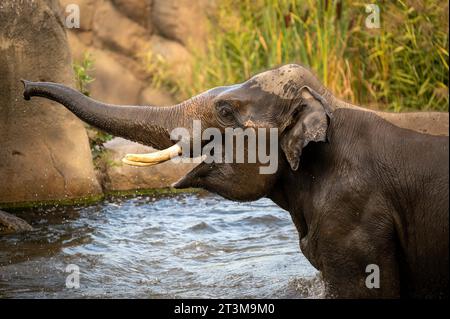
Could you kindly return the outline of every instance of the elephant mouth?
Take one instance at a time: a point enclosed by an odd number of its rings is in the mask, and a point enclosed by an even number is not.
[[[182,149],[179,144],[175,144],[170,147],[163,150],[150,153],[142,154],[126,154],[122,160],[122,162],[128,165],[143,167],[156,165],[167,161],[182,154]]]

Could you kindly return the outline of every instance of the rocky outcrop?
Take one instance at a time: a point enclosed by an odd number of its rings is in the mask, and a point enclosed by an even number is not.
[[[190,71],[191,46],[200,47],[205,43],[207,30],[206,21],[207,12],[213,8],[214,1],[204,0],[188,1],[180,0],[59,0],[64,7],[70,4],[77,4],[80,8],[81,22],[80,28],[68,30],[69,43],[75,60],[81,61],[85,52],[89,52],[94,61],[95,69],[91,72],[95,80],[89,87],[91,95],[97,99],[111,103],[122,104],[163,105],[171,104],[175,102],[171,95],[163,88],[151,86],[152,71],[148,64],[155,58],[162,58],[168,66],[173,76],[189,79]]]
[[[0,234],[10,233],[14,233],[28,231],[32,231],[33,227],[24,220],[20,218],[3,211],[0,210]]]
[[[119,11],[123,13],[131,19],[131,20],[135,21],[141,25],[146,28],[151,27],[152,23],[150,17],[152,2],[154,1],[148,0],[149,1],[141,0],[112,0],[113,3]]]
[[[175,104],[173,97],[165,90],[151,85],[152,75],[145,64],[145,58],[149,55],[162,57],[177,76],[188,76],[190,55],[186,40],[192,36],[198,41],[203,41],[205,14],[201,0],[193,5],[187,1],[178,2],[161,0],[60,0],[15,1],[5,0],[0,3],[0,97],[0,177],[0,207],[25,203],[60,201],[101,194],[101,188],[92,164],[91,155],[86,133],[82,123],[64,108],[50,101],[37,98],[29,102],[23,100],[20,79],[58,82],[73,86],[72,62],[69,47],[75,60],[80,62],[86,52],[91,53],[95,66],[91,75],[96,79],[89,87],[91,96],[106,102],[119,104],[162,105]],[[119,147],[117,140],[107,144],[107,153],[114,165],[104,164],[100,176],[106,191],[156,188],[169,186],[189,169],[186,165],[176,165],[169,163],[149,169],[122,166],[120,159],[125,152],[140,151],[150,151],[146,147],[122,140]],[[65,24],[66,5],[75,4],[80,7],[80,29],[66,29]],[[178,17],[182,13],[187,16]]]
[[[70,86],[74,85],[71,67],[71,57],[61,16],[58,1],[52,0],[18,1],[12,0],[1,0],[0,5],[0,161],[0,207],[19,202],[35,202],[77,198],[101,194],[101,189],[95,177],[87,136],[82,123],[66,109],[46,99],[37,98],[30,101],[23,100],[23,87],[19,79],[60,82]]]
[[[104,144],[105,151],[98,164],[100,168],[100,178],[103,187],[106,192],[116,191],[139,190],[144,190],[156,188],[166,188],[178,180],[183,176],[197,164],[193,163],[173,163],[170,161],[150,167],[137,167],[126,165],[121,162],[122,158],[128,153],[146,153],[154,151],[154,149],[140,144],[128,141],[122,138],[116,138]]]
[[[204,45],[207,34],[207,20],[204,16],[215,9],[215,1],[207,0],[153,0],[153,4],[151,12],[151,17],[155,27],[161,35],[169,39],[177,41],[182,44],[187,46],[192,45],[199,47]]]
[[[206,41],[206,11],[213,9],[213,1],[199,0],[195,1],[145,0],[60,0],[63,8],[70,4],[79,4],[81,24],[79,29],[68,29],[68,39],[75,62],[81,61],[85,53],[89,53],[94,61],[94,68],[90,74],[96,80],[89,85],[90,95],[96,99],[113,104],[154,105],[170,105],[177,101],[164,89],[152,85],[152,71],[147,65],[149,57],[162,58],[169,67],[173,76],[190,78],[190,45],[200,46]],[[171,162],[148,168],[140,168],[123,165],[121,159],[127,153],[140,153],[151,152],[151,148],[119,138],[115,139],[105,144],[106,151],[97,162],[99,179],[105,192],[137,190],[168,187],[192,168],[192,164],[175,165]]]

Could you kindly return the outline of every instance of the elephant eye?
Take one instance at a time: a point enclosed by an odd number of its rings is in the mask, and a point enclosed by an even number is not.
[[[230,109],[226,108],[221,108],[219,112],[219,114],[223,117],[228,117],[232,115],[232,113]]]
[[[225,101],[222,101],[218,103],[217,107],[219,116],[226,119],[230,119],[233,118],[233,111],[232,107],[229,103]]]

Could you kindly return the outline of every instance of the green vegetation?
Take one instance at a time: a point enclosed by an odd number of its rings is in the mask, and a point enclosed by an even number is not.
[[[78,62],[76,61],[74,62],[73,67],[77,89],[86,96],[90,96],[90,92],[87,86],[96,79],[89,74],[94,70],[94,61],[90,53],[84,52],[82,60]],[[94,128],[90,126],[86,127],[89,139],[90,146],[93,159],[96,160],[101,156],[104,151],[103,144],[113,138],[112,135],[100,130]]]
[[[105,151],[103,144],[113,138],[113,135],[107,133],[101,130],[99,130],[90,126],[87,129],[89,140],[92,156],[94,161],[95,161],[100,158]]]
[[[224,0],[219,2],[217,13],[210,17],[210,38],[205,50],[193,49],[192,75],[189,79],[180,79],[171,74],[169,65],[159,56],[148,55],[146,60],[156,86],[167,86],[180,100],[215,86],[242,82],[257,72],[286,63],[300,63],[311,68],[328,88],[341,98],[366,106],[376,106],[397,111],[408,109],[439,110],[448,110],[448,3],[435,0],[376,1],[380,9],[381,29],[370,29],[365,26],[365,20],[369,14],[365,10],[365,2],[351,1],[273,0]]]
[[[49,200],[40,201],[1,203],[0,205],[0,209],[7,209],[8,212],[21,211],[29,209],[34,209],[38,207],[43,208],[47,207],[70,206],[86,206],[95,204],[105,199],[125,198],[139,196],[149,196],[156,199],[165,197],[176,196],[184,194],[200,194],[198,195],[206,194],[206,191],[194,188],[178,189],[168,187],[164,188],[144,189],[116,191],[109,191],[104,194],[80,197],[81,198]]]
[[[47,207],[52,206],[56,207],[61,206],[87,205],[93,204],[98,202],[104,199],[103,193],[98,195],[84,196],[83,197],[75,198],[60,199],[50,200],[32,201],[26,202],[16,202],[0,203],[0,209],[7,209],[9,213],[16,210],[33,209],[39,207]]]
[[[84,52],[82,60],[78,62],[76,60],[73,64],[73,67],[77,89],[86,96],[90,96],[90,93],[88,89],[88,84],[95,80],[89,73],[94,70],[94,61],[90,53]]]

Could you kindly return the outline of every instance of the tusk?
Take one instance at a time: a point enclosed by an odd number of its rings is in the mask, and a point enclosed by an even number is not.
[[[158,164],[169,160],[181,154],[183,150],[179,144],[174,144],[174,145],[166,149],[159,151],[151,153],[143,154],[126,154],[122,161],[124,163],[129,165],[140,166],[150,166]]]
[[[123,157],[122,162],[128,165],[134,166],[145,167],[156,165],[156,163],[148,163],[136,162],[128,160],[125,157],[124,159]]]

